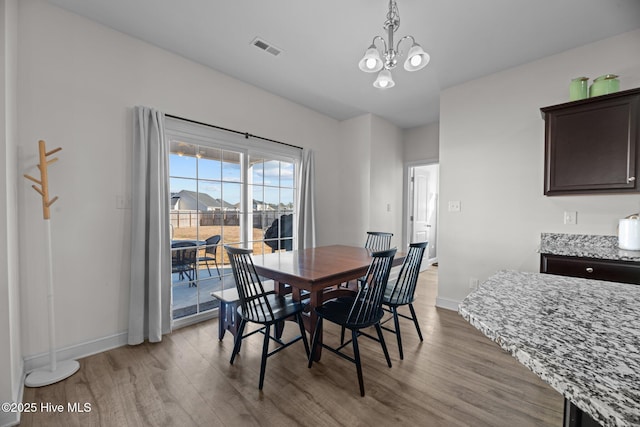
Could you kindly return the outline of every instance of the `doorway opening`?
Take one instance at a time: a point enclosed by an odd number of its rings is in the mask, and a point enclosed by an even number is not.
[[[438,212],[439,190],[439,163],[412,164],[408,168],[408,181],[407,242],[420,242],[425,241],[429,242],[422,264],[423,269],[438,262],[437,254]]]

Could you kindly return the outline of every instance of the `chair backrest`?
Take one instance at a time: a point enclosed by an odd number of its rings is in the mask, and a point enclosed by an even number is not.
[[[215,258],[217,250],[217,246],[221,240],[221,236],[219,235],[215,235],[206,239],[206,242],[205,253],[212,254]]]
[[[364,247],[373,251],[381,251],[390,249],[391,245],[391,239],[394,233],[382,232],[376,232],[368,231],[367,234],[367,238]]]
[[[412,243],[406,256],[397,279],[391,288],[390,292],[386,292],[388,300],[394,303],[400,303],[405,304],[413,301],[415,291],[418,277],[424,253],[429,242],[423,242],[419,243]]]
[[[184,242],[176,242],[171,245],[172,251],[172,266],[183,266],[196,263],[197,254],[197,246],[192,242],[186,241]]]
[[[358,293],[349,312],[348,319],[348,323],[359,324],[368,323],[374,321],[379,314],[382,303],[382,298],[384,294],[396,249],[395,248],[387,250],[372,253],[372,259],[367,272],[360,282]]]
[[[267,320],[274,319],[273,311],[266,295],[274,292],[266,293],[257,273],[254,266],[251,255],[253,251],[250,249],[237,248],[226,245],[224,247],[227,252],[231,265],[238,292],[244,318]]]

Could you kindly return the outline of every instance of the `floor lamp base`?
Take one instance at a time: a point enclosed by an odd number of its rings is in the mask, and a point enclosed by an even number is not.
[[[28,374],[25,379],[25,386],[30,387],[41,387],[55,383],[65,379],[77,372],[80,366],[78,361],[73,360],[65,360],[67,361],[57,362],[57,368],[53,371],[47,368],[38,369]]]

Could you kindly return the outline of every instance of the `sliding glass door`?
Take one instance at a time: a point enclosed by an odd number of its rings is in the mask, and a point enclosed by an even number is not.
[[[293,249],[297,180],[296,173],[299,162],[299,150],[286,152],[272,143],[250,144],[233,136],[192,124],[182,124],[174,130],[168,120],[167,133],[170,143],[169,169],[170,177],[170,218],[172,253],[172,315],[174,320],[210,312],[218,306],[217,300],[210,295],[213,291],[235,287],[232,273],[223,245],[229,245],[253,248],[255,255]]]

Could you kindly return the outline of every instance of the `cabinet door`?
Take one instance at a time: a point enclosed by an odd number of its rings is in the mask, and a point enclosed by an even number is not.
[[[639,95],[612,98],[592,99],[565,105],[561,108],[550,109],[546,111],[545,142],[545,195],[638,191],[636,176],[638,165],[638,103]]]
[[[540,272],[545,273],[567,276],[636,284],[640,284],[640,263],[572,257],[545,254],[541,254],[541,259]]]

